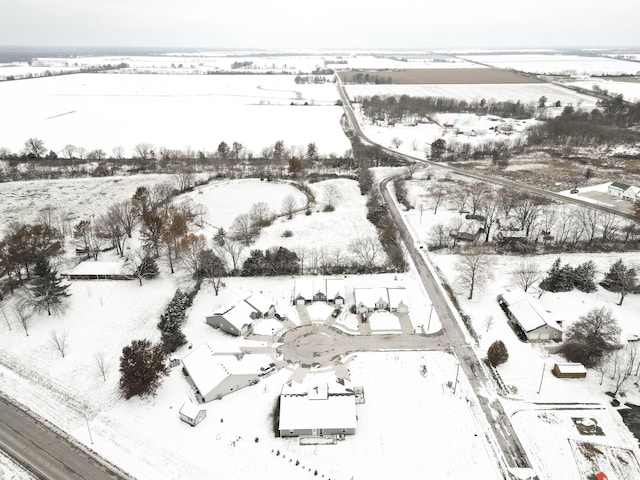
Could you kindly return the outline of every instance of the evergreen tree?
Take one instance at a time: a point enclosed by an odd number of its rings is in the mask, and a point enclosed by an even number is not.
[[[262,251],[257,249],[251,251],[249,256],[244,262],[242,267],[241,276],[259,276],[264,274],[266,263],[265,255]]]
[[[299,273],[299,260],[296,253],[289,250],[283,247],[279,247],[278,249],[270,250],[265,253],[265,260],[267,268],[265,273],[272,276],[281,275],[290,275]]]
[[[133,340],[130,345],[124,347],[122,351],[122,355],[120,359],[120,371],[121,375],[119,383],[120,389],[125,398],[128,399],[136,395],[142,396],[153,395],[160,385],[162,377],[168,375],[168,368],[165,361],[165,354],[161,344],[153,345],[148,339],[142,340]]]
[[[601,285],[611,291],[620,293],[621,296],[618,305],[622,305],[624,299],[627,294],[633,292],[638,288],[637,273],[635,269],[631,267],[627,267],[623,262],[621,258],[612,264]]]
[[[62,284],[62,280],[59,276],[57,271],[52,267],[49,261],[46,257],[40,257],[36,262],[33,271],[33,279],[31,283],[28,287],[29,297],[29,303],[32,308],[37,311],[46,311],[50,316],[52,311],[57,311],[62,308],[64,299],[71,295],[67,291],[70,285],[66,284]]]
[[[506,362],[509,357],[507,349],[505,344],[501,340],[497,340],[491,344],[487,352],[487,358],[490,363],[494,367]]]
[[[186,343],[186,338],[182,331],[182,325],[185,319],[186,314],[186,310],[192,303],[191,297],[179,289],[175,292],[174,296],[167,306],[163,315],[161,315],[158,327],[161,333],[161,337],[164,353],[172,353],[178,348]]]
[[[575,287],[582,292],[590,293],[596,290],[596,285],[594,279],[596,271],[595,265],[593,261],[587,261],[575,268],[573,272],[573,282]]]
[[[571,291],[574,287],[574,269],[568,264],[561,266],[561,261],[559,257],[553,264],[551,268],[548,272],[546,278],[540,283],[540,287],[544,290],[555,292],[562,292]]]

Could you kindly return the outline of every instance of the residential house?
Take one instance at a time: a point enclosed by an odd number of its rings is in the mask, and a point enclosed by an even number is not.
[[[201,422],[206,416],[206,410],[197,405],[190,402],[186,402],[188,403],[183,404],[179,411],[179,415],[180,419],[192,426],[195,426]]]
[[[240,352],[217,352],[211,343],[204,343],[185,356],[182,360],[184,373],[193,388],[195,396],[199,402],[208,402],[215,399],[219,399],[228,394],[250,385],[256,384],[265,373],[269,371],[272,361],[268,355],[254,354],[244,354]]]
[[[405,287],[397,287],[393,288],[388,288],[389,306],[389,311],[396,313],[408,313],[409,310],[408,307],[407,293]]]
[[[373,312],[375,309],[375,303],[374,292],[372,288],[366,287],[355,287],[354,290],[354,294],[356,309],[357,313],[364,313]]]
[[[327,302],[337,305],[343,305],[346,299],[345,288],[345,283],[344,279],[332,279],[330,278],[325,280],[326,286],[326,292]]]
[[[620,182],[613,182],[608,186],[607,191],[608,194],[622,198],[625,191],[630,188],[630,185]]]
[[[252,319],[260,318],[264,318],[274,314],[275,312],[275,305],[273,301],[266,296],[261,293],[253,293],[252,295],[244,299],[244,303],[245,302],[254,309],[255,312],[250,315]]]
[[[562,329],[560,325],[563,322],[555,316],[552,312],[548,312],[542,305],[539,300],[527,294],[521,290],[518,289],[498,295],[497,301],[509,319],[510,323],[520,330],[526,339],[531,342],[554,340],[558,341],[562,339]]]
[[[257,313],[255,309],[248,303],[243,300],[238,303],[219,308],[212,315],[205,318],[205,322],[213,327],[221,330],[233,335],[238,336],[246,334],[249,330],[253,321],[256,317]]]
[[[405,287],[356,287],[354,290],[355,303],[357,313],[365,313],[372,312],[376,310],[387,310],[393,312],[404,313],[408,313],[408,304]]]
[[[353,389],[348,386],[337,383],[299,383],[291,382],[283,386],[280,397],[278,429],[280,436],[285,437],[305,436],[348,435],[355,434],[357,421],[356,408],[356,395]]]
[[[634,202],[640,201],[640,187],[635,186],[631,186],[623,192],[623,196],[622,196],[624,199],[633,203]]]

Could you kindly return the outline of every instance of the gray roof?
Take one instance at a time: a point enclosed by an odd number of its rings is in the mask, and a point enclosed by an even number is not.
[[[615,182],[615,181],[610,184],[611,187],[618,188],[624,191],[625,190],[626,190],[632,186],[621,182]]]

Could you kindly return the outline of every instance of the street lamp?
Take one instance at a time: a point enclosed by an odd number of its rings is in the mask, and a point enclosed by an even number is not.
[[[427,329],[427,334],[429,331],[430,326],[433,310],[435,305],[431,304],[430,314],[429,315]]]

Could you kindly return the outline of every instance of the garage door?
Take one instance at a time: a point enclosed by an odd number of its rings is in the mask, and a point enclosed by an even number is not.
[[[551,335],[547,332],[548,333],[540,333],[539,338],[541,340],[549,340],[550,336]]]
[[[539,339],[539,334],[537,333],[529,333],[528,332],[527,337],[529,340],[530,341],[535,341]]]

